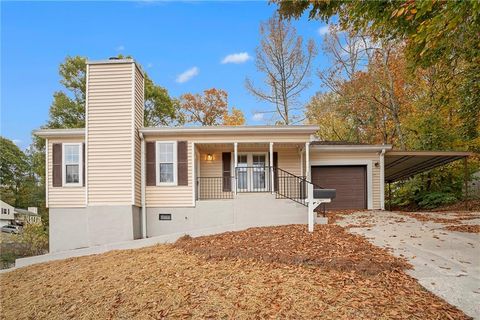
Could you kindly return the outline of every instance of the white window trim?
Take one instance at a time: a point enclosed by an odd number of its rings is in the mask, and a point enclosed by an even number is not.
[[[156,159],[155,163],[156,167],[155,169],[156,175],[156,185],[159,186],[177,186],[178,176],[177,178],[178,173],[177,168],[178,163],[177,154],[177,141],[156,141],[156,146],[155,150],[156,154]],[[159,144],[170,144],[168,143],[173,144],[173,175],[174,181],[172,182],[160,182],[159,167],[160,162],[159,161]]]
[[[83,185],[83,152],[82,143],[62,143],[62,186],[65,187],[82,187]],[[65,146],[78,146],[79,150],[79,182],[77,183],[67,183],[66,180],[66,172],[65,153]]]

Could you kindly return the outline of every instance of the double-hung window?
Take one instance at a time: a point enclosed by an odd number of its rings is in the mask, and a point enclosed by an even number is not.
[[[63,165],[62,169],[63,173],[63,186],[82,186],[82,148],[82,143],[63,143]]]
[[[158,141],[156,147],[156,167],[157,185],[176,185],[177,181],[177,146],[176,142],[163,142]]]

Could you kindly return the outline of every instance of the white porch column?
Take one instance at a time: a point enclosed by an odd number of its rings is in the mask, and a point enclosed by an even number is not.
[[[315,218],[313,192],[313,186],[310,182],[307,185],[308,208],[308,229],[309,233],[314,231]],[[306,141],[305,146],[305,172],[307,181],[311,181],[310,153],[309,150],[310,143]]]
[[[300,150],[300,160],[301,176],[305,175],[304,174],[304,161],[303,150]]]
[[[384,173],[385,165],[384,163],[385,149],[382,149],[381,153],[380,154],[380,200],[381,210],[385,210],[385,187],[384,189],[385,183],[384,178],[385,174]]]
[[[238,144],[236,141],[234,144],[234,166],[233,170],[234,170],[233,174],[234,178],[233,177],[234,187],[234,193],[237,194],[237,177],[236,173],[238,162],[238,155],[237,157],[238,151]]]
[[[311,174],[310,159],[310,155],[309,148],[310,144],[311,143],[307,142],[305,144],[305,171],[306,177],[308,181],[311,181]]]
[[[273,142],[270,142],[269,145],[269,153],[270,177],[270,181],[271,193],[273,194],[275,193],[274,186],[274,177],[273,158]]]

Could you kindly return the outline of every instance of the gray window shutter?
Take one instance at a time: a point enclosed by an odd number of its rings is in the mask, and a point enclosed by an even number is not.
[[[52,183],[53,187],[62,187],[62,144],[60,143],[54,143],[52,146],[52,156],[53,160],[52,165]]]
[[[188,186],[188,142],[186,141],[178,141],[177,144],[177,182],[178,186]]]
[[[149,186],[155,186],[156,184],[156,146],[155,142],[146,142],[146,185]]]
[[[222,163],[223,169],[222,167],[223,184],[222,182],[224,192],[230,192],[231,190],[231,180],[232,182],[231,175],[231,153],[229,152],[223,152],[222,155]]]

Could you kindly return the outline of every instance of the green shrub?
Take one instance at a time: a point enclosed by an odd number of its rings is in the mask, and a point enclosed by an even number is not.
[[[453,193],[441,192],[433,192],[425,194],[424,194],[418,204],[419,207],[428,209],[432,209],[445,205],[451,204],[456,202],[459,200]]]
[[[39,255],[48,252],[48,232],[45,227],[41,224],[28,224],[23,227],[22,232],[16,236],[18,244],[23,244],[26,252],[22,252],[22,255],[25,256]]]

